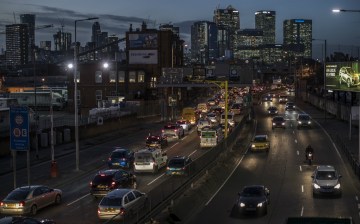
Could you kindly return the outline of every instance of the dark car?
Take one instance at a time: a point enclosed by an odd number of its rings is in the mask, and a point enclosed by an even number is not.
[[[161,148],[163,148],[167,146],[168,145],[168,141],[166,136],[158,135],[151,135],[147,137],[146,142],[146,146],[152,148],[156,147]]]
[[[287,102],[285,106],[285,110],[288,111],[294,111],[295,109],[295,104],[292,102]]]
[[[297,121],[297,129],[300,129],[302,127],[311,127],[312,124],[310,116],[307,114],[298,114]]]
[[[124,170],[112,169],[108,169],[110,170],[102,170],[97,173],[94,177],[90,183],[90,194],[94,196],[94,197],[105,196],[109,191],[120,188],[132,188],[136,189],[137,185],[136,176],[128,171]]]
[[[239,214],[254,214],[258,215],[261,214],[266,215],[267,213],[267,207],[270,203],[270,192],[265,186],[261,185],[251,185],[249,186],[245,186],[239,194],[238,192],[238,197],[236,203],[234,207],[236,212]]]
[[[185,175],[185,176],[190,174],[192,168],[191,165],[192,161],[190,157],[186,156],[176,156],[169,160],[166,170],[166,174],[169,175]]]
[[[0,219],[0,224],[56,224],[56,222],[52,220],[46,219],[42,219],[29,217],[19,216],[15,216],[13,217],[5,217]]]
[[[117,147],[115,147],[115,148],[111,153],[108,159],[108,167],[111,168],[129,168],[133,166],[134,158],[134,152],[128,149]]]
[[[280,116],[275,116],[274,118],[273,116],[272,123],[272,130],[274,130],[276,128],[281,128],[285,129],[285,121],[284,117]]]
[[[278,114],[278,110],[277,107],[273,106],[270,106],[267,110],[269,115],[277,115]]]

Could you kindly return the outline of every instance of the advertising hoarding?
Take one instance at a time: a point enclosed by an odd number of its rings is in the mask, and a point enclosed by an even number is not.
[[[157,50],[129,50],[129,64],[157,64],[158,62],[158,54]]]
[[[360,62],[327,62],[325,67],[326,71],[325,85],[327,90],[349,91],[356,92],[360,92],[360,83],[359,79],[360,73]]]
[[[129,35],[129,47],[132,48],[156,48],[158,47],[157,38],[158,40],[157,33],[132,33],[130,34]]]

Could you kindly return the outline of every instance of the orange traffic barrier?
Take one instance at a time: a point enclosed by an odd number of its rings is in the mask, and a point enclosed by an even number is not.
[[[55,160],[51,162],[51,177],[55,178],[53,177],[58,177],[58,166],[56,161]]]

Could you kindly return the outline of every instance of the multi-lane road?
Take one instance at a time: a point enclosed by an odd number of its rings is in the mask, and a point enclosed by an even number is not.
[[[275,223],[285,223],[286,217],[312,216],[317,217],[352,217],[355,223],[360,223],[358,206],[359,188],[358,180],[348,168],[346,159],[342,158],[340,154],[328,137],[316,123],[312,129],[296,129],[296,115],[302,110],[298,109],[294,112],[285,112],[284,105],[278,104],[276,99],[272,104],[279,107],[279,112],[286,116],[286,129],[271,129],[271,117],[266,114],[266,109],[270,103],[266,103],[256,106],[257,122],[256,133],[269,135],[271,142],[271,149],[269,153],[251,153],[247,151],[229,177],[221,186],[216,193],[209,198],[198,213],[187,219],[187,223],[240,223]],[[263,184],[270,189],[270,202],[267,215],[258,217],[251,216],[239,217],[234,213],[233,208],[237,195],[244,185]],[[341,184],[343,192],[341,197],[327,197],[313,198],[312,191],[312,180],[311,176],[316,166],[328,164],[335,166],[342,175]],[[310,143],[315,149],[314,163],[310,166],[305,163],[304,150]]]

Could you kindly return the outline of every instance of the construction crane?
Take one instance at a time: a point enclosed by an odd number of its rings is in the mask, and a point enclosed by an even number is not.
[[[47,28],[53,27],[53,24],[49,24],[51,25],[43,25],[35,27],[35,30]],[[6,34],[6,31],[1,31],[0,34]]]

